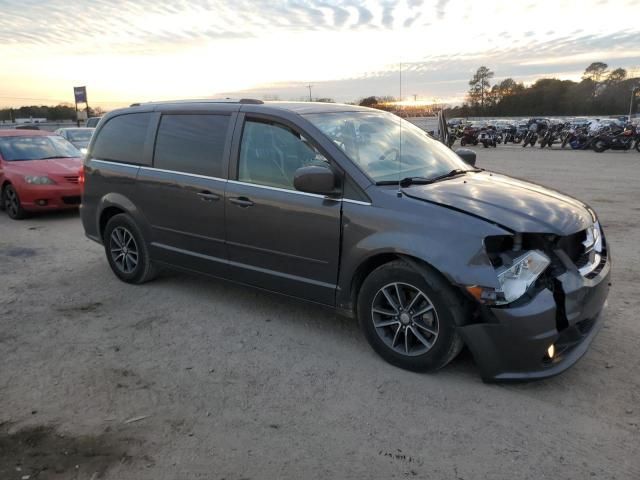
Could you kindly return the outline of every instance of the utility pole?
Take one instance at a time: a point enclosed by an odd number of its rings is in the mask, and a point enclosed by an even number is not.
[[[417,102],[417,94],[413,94],[414,100],[414,102]]]
[[[636,93],[640,91],[640,88],[636,87],[637,88],[632,88],[631,95],[630,103],[629,112],[628,122],[631,123],[631,117],[633,112],[633,108],[634,98],[636,94]]]
[[[312,84],[308,84],[307,87],[309,90],[309,101],[312,102],[312,89],[313,85]]]

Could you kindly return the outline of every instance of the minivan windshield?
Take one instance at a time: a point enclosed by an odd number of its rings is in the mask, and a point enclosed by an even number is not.
[[[474,170],[456,154],[441,143],[429,137],[423,130],[393,114],[385,112],[358,112],[317,113],[304,116],[326,135],[376,183],[386,182],[417,177],[427,180],[441,177],[455,170],[464,172]],[[400,139],[403,145],[400,151]]]
[[[43,135],[33,136],[21,135],[19,136],[12,136],[0,137],[0,153],[5,161],[44,160],[52,158],[62,158],[81,157],[82,155],[72,144],[62,137],[53,135]]]

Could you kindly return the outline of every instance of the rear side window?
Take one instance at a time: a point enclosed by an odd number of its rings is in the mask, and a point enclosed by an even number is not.
[[[93,147],[92,154],[93,158],[136,164],[144,164],[144,149],[147,133],[151,118],[152,113],[132,113],[118,116],[110,119],[100,130]]]
[[[157,134],[154,159],[154,167],[161,169],[215,177],[222,177],[223,154],[230,117],[225,115],[194,115],[163,115]]]

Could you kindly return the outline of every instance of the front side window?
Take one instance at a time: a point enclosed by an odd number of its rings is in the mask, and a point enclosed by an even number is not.
[[[111,118],[100,130],[94,144],[92,154],[93,158],[136,164],[144,164],[144,149],[147,133],[151,118],[151,113],[134,113],[130,114],[121,115]]]
[[[22,135],[20,136],[0,137],[0,153],[5,161],[44,160],[54,158],[60,158],[81,157],[82,155],[72,144],[62,137],[56,136],[26,136]]]
[[[338,112],[336,113],[308,114],[304,116],[333,141],[355,163],[375,182],[397,181],[407,177],[416,177],[433,178],[457,169],[468,171],[473,169],[446,146],[428,136],[424,131],[412,124],[392,114],[384,112]]]
[[[230,116],[220,115],[187,115],[163,115],[158,131],[154,157],[154,167],[174,171],[216,177],[222,177],[223,154]]]
[[[326,158],[302,135],[286,126],[277,123],[248,120],[244,126],[240,150],[240,155],[238,169],[238,180],[246,182],[293,190],[293,181],[296,170],[301,167],[316,164],[328,164]]]

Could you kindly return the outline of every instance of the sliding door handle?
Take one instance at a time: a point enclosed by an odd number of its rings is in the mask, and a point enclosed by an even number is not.
[[[202,191],[204,192],[199,192],[198,195],[203,201],[216,201],[220,199],[220,196],[211,192],[207,191]]]
[[[249,198],[242,196],[240,197],[231,197],[229,200],[230,202],[243,208],[245,208],[250,207],[254,205],[254,202],[249,199]]]

